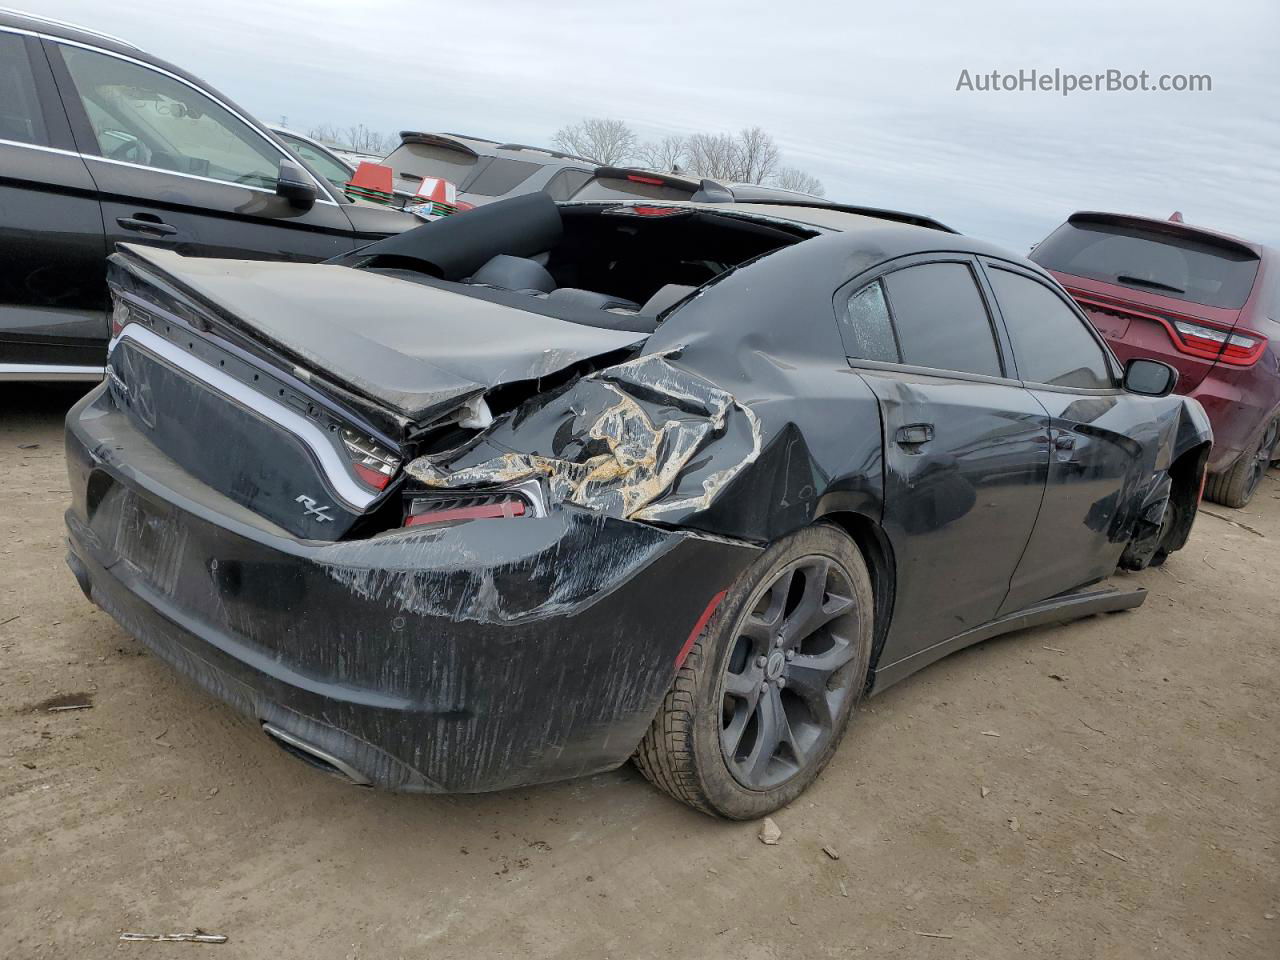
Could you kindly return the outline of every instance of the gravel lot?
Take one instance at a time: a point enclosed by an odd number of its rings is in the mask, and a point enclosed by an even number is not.
[[[756,825],[718,823],[659,796],[630,768],[589,779],[496,795],[436,798],[388,795],[347,787],[291,760],[247,721],[179,679],[83,598],[63,562],[64,473],[60,422],[75,390],[0,386],[0,531],[0,957],[205,956],[213,958],[736,957],[1116,958],[1166,956],[1214,960],[1280,957],[1280,590],[1280,475],[1273,471],[1251,508],[1201,514],[1190,544],[1163,568],[1128,577],[1151,592],[1137,611],[1015,634],[953,655],[866,705],[833,763],[812,790],[775,818],[784,833],[777,847],[759,843]],[[230,937],[225,945],[119,943],[120,931],[175,932],[197,927]],[[62,696],[93,708],[49,712]]]

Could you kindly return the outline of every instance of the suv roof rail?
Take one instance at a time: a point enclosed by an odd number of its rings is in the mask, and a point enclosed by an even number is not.
[[[0,7],[0,13],[13,15],[57,27],[73,30],[135,49],[139,49],[137,45],[118,36],[68,21],[53,18],[7,7]]]
[[[558,159],[576,160],[592,164],[593,166],[598,165],[595,161],[583,156],[561,152],[553,149],[515,143],[503,143],[498,145],[497,149],[516,151],[530,151],[543,153]]]

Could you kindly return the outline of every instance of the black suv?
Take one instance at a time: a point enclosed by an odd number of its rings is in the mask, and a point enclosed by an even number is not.
[[[0,12],[0,301],[0,380],[100,379],[109,329],[105,258],[118,241],[152,244],[190,255],[320,261],[421,223],[408,213],[353,202],[309,168],[265,126],[198,79],[115,38],[39,17]]]

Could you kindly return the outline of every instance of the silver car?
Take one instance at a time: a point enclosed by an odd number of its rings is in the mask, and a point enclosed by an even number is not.
[[[596,165],[593,161],[548,149],[455,134],[402,131],[400,145],[381,162],[393,169],[395,194],[406,199],[416,194],[424,178],[438,178],[450,181],[457,187],[459,200],[477,206],[508,197],[541,191],[558,200],[566,200],[593,177]]]

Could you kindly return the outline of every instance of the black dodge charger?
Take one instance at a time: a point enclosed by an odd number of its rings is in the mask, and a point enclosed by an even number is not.
[[[1050,275],[1022,258],[907,213],[791,203],[555,202],[533,194],[415,229],[321,265],[186,258],[172,251],[125,246],[110,259],[113,330],[106,379],[68,414],[70,565],[87,595],[175,668],[252,717],[290,753],[358,783],[405,791],[485,791],[600,772],[632,759],[654,784],[700,810],[738,819],[758,816],[794,799],[829,761],[858,702],[957,648],[1021,627],[1136,606],[1143,592],[1099,585],[1117,569],[1156,565],[1185,543],[1195,517],[1211,435],[1201,407],[1171,393],[1174,371],[1142,358],[1123,369]]]

